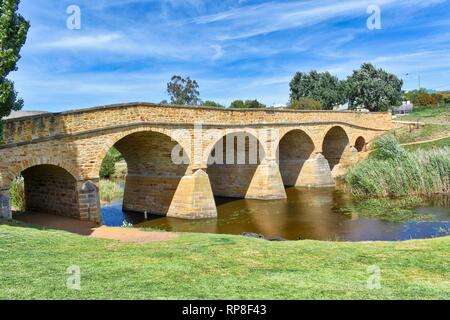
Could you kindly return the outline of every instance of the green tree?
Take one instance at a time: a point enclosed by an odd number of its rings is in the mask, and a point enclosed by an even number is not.
[[[17,13],[20,0],[0,0],[0,119],[10,114],[12,110],[20,110],[23,105],[23,100],[17,98],[17,93],[14,88],[14,83],[7,78],[9,73],[18,69],[16,65],[20,57],[20,51],[26,40],[27,33],[29,28],[29,22],[25,20],[22,16]],[[0,142],[2,139],[2,126],[0,123]]]
[[[230,105],[230,108],[234,108],[238,109],[241,108],[245,108],[245,104],[243,100],[237,100],[233,101]]]
[[[199,105],[201,101],[200,102],[199,95],[199,86],[196,80],[192,80],[188,77],[186,78],[176,75],[174,75],[171,80],[167,85],[167,91],[171,99],[171,104],[186,105]]]
[[[245,102],[242,100],[236,100],[231,103],[230,108],[244,108],[249,109],[266,108],[266,105],[261,103],[256,99],[252,100],[246,100]]]
[[[343,102],[345,100],[344,89],[343,91],[344,85],[339,79],[328,72],[320,73],[315,70],[313,70],[308,73],[297,72],[290,83],[290,89],[291,93],[290,96],[291,102],[298,101],[302,98],[308,98],[316,100],[320,102],[324,109],[331,110],[336,105]]]
[[[208,100],[204,102],[203,101],[202,105],[208,107],[213,107],[224,108],[226,107],[218,103],[213,101]]]
[[[251,109],[266,108],[266,105],[262,103],[261,103],[256,99],[254,100],[246,100],[245,103],[245,108]]]
[[[108,152],[102,162],[99,175],[102,178],[108,178],[112,176],[115,172],[115,164],[119,161],[123,160],[123,156],[122,155],[116,148],[112,147]]]
[[[396,76],[381,69],[376,69],[371,63],[364,63],[359,70],[355,70],[352,75],[348,77],[346,85],[347,96],[349,100],[350,109],[361,105],[371,111],[385,111],[394,106],[401,104],[403,81]]]
[[[323,109],[321,104],[320,101],[315,100],[310,98],[299,98],[298,100],[292,101],[290,103],[287,107],[287,109],[296,110],[321,110]]]

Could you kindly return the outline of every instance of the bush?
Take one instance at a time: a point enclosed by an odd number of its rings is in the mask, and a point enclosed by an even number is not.
[[[13,181],[10,188],[10,194],[11,208],[16,211],[25,211],[25,198],[24,181],[23,177],[19,177]]]
[[[430,96],[436,101],[437,104],[441,104],[444,100],[444,95],[439,93],[434,93]]]
[[[406,157],[406,152],[401,146],[397,138],[390,134],[388,135],[384,135],[375,140],[373,147],[374,151],[370,155],[371,158],[381,160],[385,160],[400,159]]]
[[[286,108],[293,110],[322,110],[322,106],[320,102],[316,100],[309,98],[300,98],[296,100],[291,102],[289,106]]]
[[[102,162],[99,174],[101,178],[108,178],[114,174],[115,172],[115,163],[123,159],[123,157],[118,150],[113,147],[108,151],[108,152]]]
[[[422,92],[418,94],[414,102],[416,105],[423,106],[430,106],[435,105],[438,103],[436,99],[432,96],[425,92]]]

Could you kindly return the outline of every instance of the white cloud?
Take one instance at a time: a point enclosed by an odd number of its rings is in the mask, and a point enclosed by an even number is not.
[[[107,45],[111,44],[123,38],[121,34],[115,33],[107,33],[105,34],[90,35],[80,36],[67,36],[57,40],[40,44],[40,47],[44,48],[57,49],[103,49]]]

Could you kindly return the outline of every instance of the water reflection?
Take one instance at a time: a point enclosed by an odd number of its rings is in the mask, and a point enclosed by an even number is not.
[[[391,222],[374,219],[362,218],[355,214],[343,214],[341,209],[347,207],[354,201],[351,195],[335,188],[316,189],[296,188],[290,188],[286,190],[288,198],[284,200],[263,201],[242,199],[238,200],[220,198],[216,199],[218,210],[218,219],[193,220],[184,220],[172,218],[151,216],[146,222],[142,214],[130,213],[122,213],[121,202],[114,203],[103,208],[104,224],[112,226],[122,226],[124,219],[138,227],[147,227],[175,231],[212,233],[231,234],[241,234],[245,232],[254,232],[269,237],[280,236],[290,240],[307,239],[349,241],[380,240],[402,240],[438,236],[441,228],[448,228],[450,224],[450,212],[448,196],[442,196],[431,199],[426,207],[416,208],[417,212],[423,214],[431,214],[436,218],[432,221],[422,222],[409,221],[405,222]]]

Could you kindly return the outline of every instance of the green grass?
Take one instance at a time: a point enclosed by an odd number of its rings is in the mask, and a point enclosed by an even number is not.
[[[416,142],[426,140],[430,140],[444,135],[450,131],[450,125],[430,124],[426,124],[417,129],[415,129],[410,132],[408,128],[404,128],[395,131],[395,135],[400,143],[405,143]]]
[[[399,117],[398,120],[410,121],[414,121],[440,123],[445,123],[450,124],[450,105],[444,105],[446,106],[434,107],[415,107],[413,112],[411,114]]]
[[[415,151],[420,149],[425,150],[435,149],[437,148],[450,147],[450,137],[446,138],[426,143],[417,144],[404,146],[404,148],[408,151]]]
[[[413,130],[410,132],[408,128],[404,128],[395,130],[395,135],[401,143],[405,143],[422,141],[444,136],[446,133],[450,132],[450,105],[444,105],[446,106],[434,107],[416,107],[412,113],[408,115],[399,117],[397,120],[404,121],[413,121],[424,122],[425,125]]]
[[[185,234],[176,240],[143,244],[135,244],[90,238],[53,230],[42,230],[17,223],[6,223],[0,224],[0,299],[450,299],[450,254],[450,237],[402,242],[343,243],[314,241],[272,242],[229,235]],[[75,264],[81,268],[81,291],[66,289],[67,268]],[[370,275],[367,270],[372,264],[381,268],[381,290],[371,290],[366,287]]]
[[[433,215],[427,214],[418,214],[414,209],[427,202],[419,196],[408,196],[401,198],[372,198],[366,199],[364,198],[357,201],[351,206],[347,208],[342,208],[340,211],[345,214],[352,215],[357,215],[362,217],[373,218],[380,220],[399,222],[406,221],[429,221],[433,219]]]

